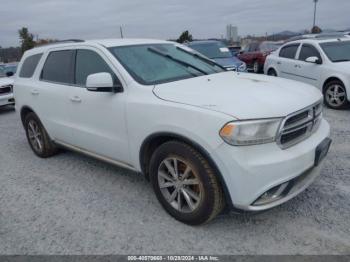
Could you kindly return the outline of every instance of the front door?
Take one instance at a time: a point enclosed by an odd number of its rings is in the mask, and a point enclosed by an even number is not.
[[[70,115],[72,123],[73,136],[75,140],[73,145],[75,146],[101,156],[124,163],[129,163],[129,149],[125,114],[126,92],[117,93],[109,92],[96,92],[88,91],[85,87],[87,76],[91,74],[105,72],[111,73],[115,81],[119,81],[116,76],[111,64],[99,50],[91,49],[78,49],[76,52],[75,75],[75,83],[70,100]]]

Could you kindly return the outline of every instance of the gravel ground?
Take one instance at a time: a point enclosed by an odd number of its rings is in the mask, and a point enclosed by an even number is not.
[[[350,110],[342,111],[325,110],[325,114],[332,126],[333,145],[326,161],[322,174],[313,185],[296,198],[281,206],[263,213],[238,215],[234,214],[222,215],[207,225],[198,227],[190,227],[178,222],[165,213],[152,191],[150,185],[142,176],[72,152],[64,152],[54,157],[44,160],[37,157],[32,153],[27,143],[23,129],[17,116],[13,110],[0,109],[0,254],[173,254],[350,254]]]

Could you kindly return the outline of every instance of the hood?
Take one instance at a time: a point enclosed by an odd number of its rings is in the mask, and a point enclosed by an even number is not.
[[[236,57],[229,57],[227,58],[215,58],[211,60],[213,60],[217,63],[224,67],[239,67],[243,62]]]
[[[164,84],[156,85],[153,91],[155,95],[164,100],[191,105],[215,111],[221,112],[239,119],[255,119],[260,118],[283,117],[289,114],[304,108],[322,99],[322,95],[320,91],[313,86],[290,80],[262,75],[258,75],[246,73],[226,72],[205,76],[203,76]]]
[[[14,79],[12,78],[6,77],[2,77],[4,78],[0,78],[0,87],[6,85],[12,84],[14,83]]]

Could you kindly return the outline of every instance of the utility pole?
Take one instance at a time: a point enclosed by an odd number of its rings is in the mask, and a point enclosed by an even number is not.
[[[120,35],[122,39],[123,37],[123,33],[122,26],[120,26]]]
[[[316,23],[316,18],[317,4],[318,0],[313,0],[314,4],[314,14],[313,25],[313,29],[315,27]]]

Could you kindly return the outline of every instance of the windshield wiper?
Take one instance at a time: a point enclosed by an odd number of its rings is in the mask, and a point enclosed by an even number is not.
[[[148,50],[162,56],[167,58],[187,68],[189,68],[189,67],[194,69],[205,75],[208,75],[208,73],[201,69],[191,64],[176,58],[175,58],[168,54],[164,53],[160,51],[155,48],[151,47],[149,47]]]
[[[180,47],[175,47],[179,50],[188,54],[189,54],[194,57],[209,64],[213,66],[216,66],[226,71],[226,68],[222,66],[214,61],[210,59],[198,54],[184,49]]]

